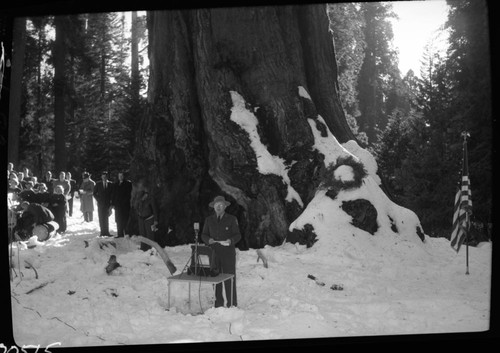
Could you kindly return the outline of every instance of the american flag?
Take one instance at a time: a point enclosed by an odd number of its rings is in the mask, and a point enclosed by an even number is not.
[[[467,146],[466,139],[467,134],[465,132],[464,137],[463,149],[462,172],[460,187],[457,191],[455,198],[453,221],[453,227],[451,237],[450,239],[452,248],[459,252],[460,247],[466,237],[469,230],[470,220],[470,216],[472,212],[472,205],[470,184],[468,174]]]

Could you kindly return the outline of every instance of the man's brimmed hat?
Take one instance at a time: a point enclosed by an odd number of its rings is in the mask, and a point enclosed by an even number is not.
[[[87,178],[91,175],[87,172],[84,172],[83,174],[83,178]]]
[[[226,199],[222,196],[217,196],[209,205],[210,207],[214,207],[215,204],[219,202],[220,202],[224,203],[226,207],[230,205],[231,203],[225,200]]]

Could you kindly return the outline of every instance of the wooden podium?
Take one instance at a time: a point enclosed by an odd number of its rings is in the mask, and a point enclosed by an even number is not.
[[[220,274],[214,277],[194,275],[188,275],[186,272],[173,276],[167,278],[168,282],[168,309],[170,309],[171,282],[188,282],[188,301],[189,309],[191,309],[191,283],[206,284],[212,284],[213,290],[213,302],[215,305],[215,285],[223,282],[230,279],[231,281],[231,304],[233,301],[233,288],[234,274]]]

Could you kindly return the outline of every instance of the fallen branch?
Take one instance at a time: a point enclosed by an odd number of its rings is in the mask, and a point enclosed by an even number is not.
[[[116,250],[116,244],[114,240],[115,239],[98,239],[98,245],[101,250],[105,249],[103,248],[108,248],[109,246],[110,245],[114,247]]]
[[[16,301],[20,306],[20,303],[18,299],[13,295],[11,293],[11,297],[16,300]]]
[[[105,269],[107,274],[109,275],[112,271],[121,266],[117,261],[115,255],[111,255],[108,261],[108,264]]]
[[[35,287],[24,294],[30,294],[37,290],[42,288],[46,286],[48,284],[54,282],[52,281],[48,281],[50,282],[45,282],[36,287]]]
[[[35,274],[35,278],[38,279],[38,274],[35,267],[29,262],[26,260],[25,259],[25,264],[29,266],[26,268],[30,268],[34,270]]]
[[[257,262],[259,262],[259,259],[262,259],[263,264],[265,268],[268,268],[268,261],[264,254],[262,253],[261,249],[257,249],[257,251],[256,251],[258,256],[257,258]]]
[[[164,250],[158,243],[147,238],[142,236],[135,236],[131,238],[133,239],[146,244],[156,249],[158,253],[166,265],[171,274],[173,275],[176,271],[177,270],[175,266],[169,258],[167,254]]]
[[[10,269],[11,267],[11,271],[13,271],[15,275],[14,279],[15,278],[18,277],[17,273],[14,268],[14,267],[11,266]],[[12,277],[11,282],[13,279]]]
[[[50,320],[55,319],[59,321],[69,327],[76,331],[77,331],[74,327],[68,324],[62,320],[57,317],[54,317],[50,318]]]
[[[314,276],[309,274],[307,277],[308,278],[314,280],[317,285],[321,286],[325,286],[325,283],[321,281],[320,281]]]
[[[34,311],[41,319],[42,317],[42,315],[36,310],[28,307],[22,306],[23,308],[29,310]]]

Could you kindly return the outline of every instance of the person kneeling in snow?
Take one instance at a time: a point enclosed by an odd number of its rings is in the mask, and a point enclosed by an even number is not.
[[[54,220],[54,215],[48,208],[36,203],[31,203],[24,201],[21,205],[23,211],[14,230],[21,240],[28,240],[31,236],[36,235],[39,241],[44,241],[50,238],[56,232],[59,227],[58,225]]]

